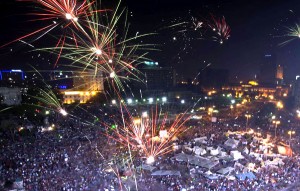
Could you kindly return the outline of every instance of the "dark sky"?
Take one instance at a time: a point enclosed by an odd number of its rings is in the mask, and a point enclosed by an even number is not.
[[[161,50],[152,52],[147,56],[162,65],[175,67],[179,74],[193,79],[199,69],[211,63],[209,67],[218,68],[226,68],[230,70],[231,78],[237,77],[242,80],[253,78],[255,74],[258,74],[261,58],[266,54],[271,54],[275,56],[278,64],[284,65],[287,79],[293,79],[295,75],[300,73],[300,39],[296,39],[284,46],[279,46],[279,44],[289,39],[288,37],[283,37],[286,32],[286,26],[291,26],[300,21],[300,5],[299,0],[183,0],[122,0],[122,6],[128,7],[131,34],[140,33],[138,34],[154,32],[158,34],[143,39],[144,42],[157,44],[156,48]],[[1,24],[0,45],[16,38],[21,35],[31,31],[38,24],[27,21],[28,17],[24,16],[25,12],[33,7],[27,7],[25,2],[14,2],[14,0],[0,0],[0,20]],[[213,41],[210,35],[204,30],[195,31],[188,25],[181,25],[177,27],[168,27],[175,23],[184,22],[190,23],[192,17],[205,22],[210,19],[211,14],[219,18],[224,16],[228,24],[231,28],[230,38],[222,44]],[[28,53],[29,47],[16,43],[0,50],[1,68],[32,62],[32,53]],[[47,55],[43,55],[44,60],[51,62],[53,59]],[[188,32],[178,32],[184,29]],[[46,41],[45,37],[42,41]],[[9,51],[12,47],[13,51]]]
[[[185,42],[172,41],[173,36],[181,36],[171,31],[168,35],[166,31],[157,30],[164,35],[161,37],[157,37],[155,43],[159,43],[163,39],[166,45],[161,48],[162,52],[154,54],[153,59],[161,63],[174,66],[178,71],[186,76],[194,76],[197,70],[205,65],[204,61],[213,63],[210,67],[221,68],[229,68],[232,77],[237,76],[242,79],[252,78],[259,72],[259,65],[264,54],[272,54],[276,57],[277,63],[285,66],[286,78],[293,78],[296,74],[300,73],[300,40],[297,39],[282,47],[278,45],[290,38],[282,37],[286,32],[286,26],[290,26],[299,21],[300,13],[300,3],[296,0],[253,0],[249,1],[243,0],[186,0],[182,1],[174,0],[145,0],[141,1],[127,0],[125,2],[133,13],[132,21],[134,25],[139,25],[141,29],[145,28],[149,31],[158,29],[163,25],[170,25],[167,21],[180,18],[187,21],[193,16],[202,19],[210,18],[210,13],[218,17],[224,16],[231,29],[231,35],[228,41],[221,45],[219,43],[211,41],[209,38],[201,40],[197,39],[190,43],[190,49],[187,53],[179,51],[184,47]],[[197,37],[198,33],[192,33],[191,36]],[[176,53],[180,52],[179,57]]]

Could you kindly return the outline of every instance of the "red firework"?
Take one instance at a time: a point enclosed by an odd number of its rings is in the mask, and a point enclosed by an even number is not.
[[[209,28],[218,34],[212,38],[215,38],[213,39],[220,42],[221,44],[230,37],[230,34],[231,30],[228,24],[227,24],[224,16],[221,18],[216,18],[215,16],[211,15],[211,22],[208,22],[208,24]]]

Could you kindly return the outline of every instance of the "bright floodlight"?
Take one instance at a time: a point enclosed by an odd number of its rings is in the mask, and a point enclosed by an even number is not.
[[[114,73],[116,72],[111,72],[110,74],[110,78],[114,78],[116,74]]]
[[[64,109],[60,109],[59,113],[60,112],[63,116],[69,115],[68,114]]]
[[[130,99],[127,99],[128,104],[132,104],[133,102],[133,100],[129,98]]]
[[[148,100],[150,104],[153,103],[154,99],[153,98],[149,98]]]
[[[148,116],[148,113],[146,111],[142,113],[142,117],[145,118],[149,117]]]
[[[185,102],[185,100],[181,100],[181,104],[184,104]]]
[[[113,62],[112,59],[109,59],[108,62],[111,63]]]
[[[147,159],[146,163],[148,164],[152,164],[155,160],[153,156],[149,156]]]
[[[71,14],[70,13],[66,13],[65,17],[66,15],[66,19],[71,20],[73,18]]]
[[[167,98],[166,97],[162,97],[162,102],[166,102],[167,100]]]
[[[112,100],[112,104],[115,105],[116,104],[116,100]]]

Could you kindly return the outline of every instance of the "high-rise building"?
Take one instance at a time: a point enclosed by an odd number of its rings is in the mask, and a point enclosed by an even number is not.
[[[55,70],[51,72],[49,76],[50,76],[50,79],[48,83],[54,88],[57,89],[61,89],[61,90],[65,89],[69,89],[73,88],[73,72],[71,71],[65,71]]]
[[[281,65],[277,65],[276,74],[276,84],[279,85],[283,84],[283,78],[284,80],[283,71],[283,66]]]
[[[281,84],[283,80],[283,68],[281,65],[277,65],[275,56],[271,54],[265,54],[263,58],[260,65],[260,69],[259,80],[260,84],[264,84],[271,85]]]
[[[12,69],[10,70],[0,70],[0,86],[5,87],[23,87],[25,83],[25,78],[26,78],[25,74],[22,70],[16,69]]]
[[[160,67],[157,62],[145,62],[141,67],[140,65],[138,69],[142,74],[141,79],[143,79],[143,84],[142,82],[138,84],[134,84],[134,86],[144,90],[147,89],[148,91],[159,90],[163,91],[167,91],[173,88],[176,84],[176,74],[174,69],[170,67]]]
[[[220,69],[206,68],[205,70],[201,69],[198,79],[200,87],[203,89],[209,89],[214,88],[221,89],[221,87],[228,84],[229,80],[229,71],[226,69]]]
[[[300,109],[300,76],[297,76],[295,81],[293,85],[293,93],[292,91],[294,98],[294,105],[296,109]]]

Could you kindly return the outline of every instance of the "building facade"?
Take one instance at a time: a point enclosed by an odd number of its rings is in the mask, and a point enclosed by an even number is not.
[[[215,88],[217,89],[221,89],[221,88],[229,83],[229,71],[226,69],[219,69],[207,68],[205,69],[200,71],[199,78],[198,76],[198,81],[200,86],[203,90]]]

